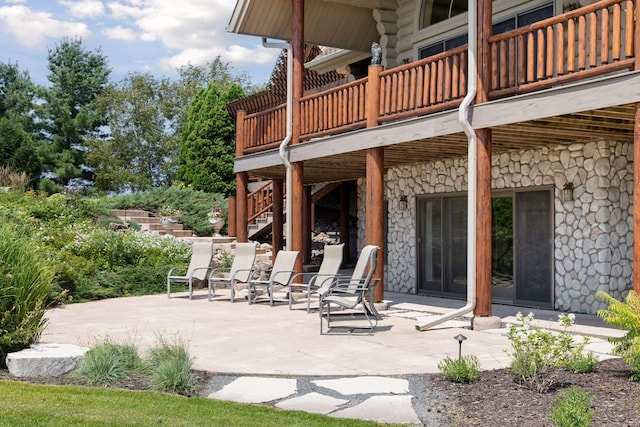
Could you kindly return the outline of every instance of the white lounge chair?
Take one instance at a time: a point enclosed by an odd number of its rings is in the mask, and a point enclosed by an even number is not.
[[[336,306],[343,310],[357,310],[363,313],[370,326],[368,333],[372,333],[378,322],[378,314],[374,306],[373,291],[379,280],[373,278],[377,265],[379,246],[369,245],[363,248],[360,254],[351,278],[335,278],[327,292],[320,296],[319,310],[320,322],[320,333],[323,334],[323,318],[326,317],[327,329],[331,330],[331,307]],[[365,329],[363,328],[347,327],[349,333],[356,329]]]
[[[299,253],[298,251],[288,251],[280,250],[277,254],[268,280],[252,280],[248,282],[248,303],[251,304],[257,301],[260,289],[266,290],[269,297],[270,305],[273,306],[274,300],[274,293],[277,288],[288,287],[294,273],[295,263]]]
[[[230,287],[230,300],[233,304],[235,295],[235,285],[238,283],[246,283],[252,278],[254,269],[254,264],[256,256],[256,243],[237,243],[235,247],[235,254],[233,262],[230,268],[214,268],[209,275],[208,282],[208,297],[210,302],[215,294],[215,284],[221,284]]]
[[[338,272],[342,263],[344,244],[336,245],[324,245],[324,257],[317,273],[298,273],[293,277],[289,286],[289,308],[291,309],[294,302],[294,292],[301,292],[305,296],[307,304],[307,312],[310,313],[310,303],[312,295],[323,295],[328,289],[338,275]]]
[[[210,267],[213,251],[211,242],[195,242],[192,246],[192,254],[190,262],[186,269],[185,275],[179,275],[175,272],[185,270],[185,266],[179,266],[170,269],[167,276],[167,295],[170,299],[171,283],[188,283],[189,289],[189,299],[192,299],[193,289],[193,284],[194,280],[206,280]]]

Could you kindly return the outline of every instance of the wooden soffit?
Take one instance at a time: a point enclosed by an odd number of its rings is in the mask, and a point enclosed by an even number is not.
[[[371,43],[380,39],[371,9],[377,6],[377,2],[341,2],[321,0],[306,0],[305,5],[305,42],[319,45],[366,52],[370,51]],[[292,0],[238,0],[233,13],[227,30],[234,33],[291,41],[292,34]]]

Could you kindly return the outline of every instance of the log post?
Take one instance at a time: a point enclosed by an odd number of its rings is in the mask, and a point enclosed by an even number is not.
[[[227,232],[229,237],[236,237],[237,233],[237,225],[236,198],[235,194],[228,197],[228,208],[227,212],[228,212],[227,216],[228,223]]]
[[[350,238],[349,231],[350,213],[349,182],[342,182],[340,189],[340,243],[344,243],[343,252],[343,263],[348,264],[351,262],[350,257]]]
[[[300,100],[303,96],[304,62],[304,0],[292,0],[292,41],[291,41],[293,65],[292,112],[292,144],[300,143],[301,127],[301,109]],[[291,188],[287,189],[288,197],[291,197],[291,218],[286,219],[291,222],[291,236],[287,236],[291,243],[291,249],[300,253],[296,261],[295,272],[303,272],[304,243],[303,220],[304,186],[304,167],[303,162],[293,162],[291,166]]]
[[[633,290],[640,295],[640,103],[635,103],[635,109],[634,132],[634,177],[633,200],[633,219],[634,239],[633,284]],[[634,39],[635,69],[640,71],[640,0],[635,0],[635,11],[636,15]]]
[[[491,173],[491,129],[481,129],[476,131],[477,141],[477,182],[468,185],[476,185],[477,208],[476,237],[476,305],[474,315],[484,317],[492,315],[492,301],[491,258],[492,220],[491,216],[492,208]],[[478,20],[478,89],[475,102],[477,104],[487,102],[492,80],[491,48],[488,40],[491,35],[492,27],[492,0],[477,0]]]
[[[248,219],[247,200],[248,192],[247,188],[248,182],[248,172],[240,172],[236,174],[236,192],[237,218],[236,227],[237,235],[236,242],[248,242]]]
[[[283,245],[283,228],[284,220],[283,216],[284,206],[283,183],[283,179],[273,179],[272,184],[273,205],[272,212],[272,252],[273,256],[276,256],[278,251],[282,249]]]
[[[374,295],[375,302],[383,301],[384,297],[384,245],[385,237],[384,232],[386,228],[384,222],[384,148],[368,148],[366,155],[366,201],[365,224],[365,237],[367,245],[375,245],[379,247],[378,262],[374,277],[379,280]],[[380,99],[380,80],[379,75],[382,70],[382,65],[370,65],[368,71],[367,116],[367,128],[377,127],[379,123]]]

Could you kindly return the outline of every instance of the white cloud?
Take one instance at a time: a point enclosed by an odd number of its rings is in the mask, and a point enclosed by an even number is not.
[[[137,39],[137,35],[135,31],[129,28],[125,28],[119,25],[118,26],[104,29],[103,34],[112,39],[129,41],[133,41]]]
[[[12,6],[0,7],[0,21],[3,25],[8,33],[12,35],[18,44],[33,47],[43,44],[45,38],[79,37],[83,38],[89,36],[91,33],[86,24],[59,20],[53,18],[51,13],[34,11],[25,6]]]
[[[78,1],[66,0],[60,0],[57,2],[68,9],[70,15],[77,18],[95,18],[104,15],[105,11],[102,1],[96,0],[82,0]]]
[[[207,49],[184,49],[180,53],[162,60],[162,67],[168,70],[175,69],[187,64],[201,65],[212,61],[219,56],[222,61],[237,65],[241,64],[262,65],[274,63],[279,52],[278,50],[270,49],[266,49],[256,46],[255,50],[235,45],[226,49],[223,47],[215,47]]]

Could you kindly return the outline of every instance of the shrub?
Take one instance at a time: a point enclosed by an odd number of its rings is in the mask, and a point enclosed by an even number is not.
[[[555,402],[552,410],[550,416],[552,420],[557,427],[588,427],[591,423],[594,412],[591,406],[593,400],[593,396],[587,393],[579,387],[575,386],[561,392]]]
[[[159,391],[177,393],[185,395],[191,394],[195,389],[196,382],[192,370],[193,361],[184,345],[179,343],[171,344],[161,341],[160,346],[155,348],[151,349],[145,361],[146,370],[149,374],[151,388]]]
[[[12,223],[0,224],[0,365],[4,367],[7,353],[20,350],[27,347],[38,339],[44,327],[46,321],[44,317],[47,300],[51,291],[51,285],[52,275],[37,248],[37,244],[20,231]]]
[[[474,355],[467,355],[458,359],[454,359],[447,357],[438,363],[438,368],[440,371],[448,380],[460,383],[469,383],[480,377],[480,366],[478,358]]]
[[[531,329],[531,323],[534,317],[532,312],[526,317],[519,313],[517,317],[521,324],[518,328],[514,324],[509,327],[508,337],[513,347],[512,360],[510,368],[521,380],[525,386],[538,392],[547,392],[555,383],[555,369],[566,367],[569,361],[581,356],[588,339],[579,344],[574,342],[573,338],[568,334],[567,329],[572,326],[575,316],[571,314],[567,315],[559,314],[559,323],[564,331],[559,333],[541,329]]]
[[[571,371],[577,373],[591,373],[597,371],[599,361],[597,356],[590,352],[586,354],[577,354],[572,358],[569,359],[567,363],[567,368]]]
[[[129,374],[140,366],[140,358],[136,348],[132,345],[115,344],[110,342],[104,342],[96,345],[86,353],[82,363],[73,373],[72,377],[76,379],[92,385],[101,384],[109,384],[126,378]]]
[[[602,291],[596,294],[597,299],[607,304],[607,308],[602,310],[598,310],[597,314],[607,323],[615,327],[629,331],[622,337],[618,338],[609,338],[609,341],[614,344],[614,352],[621,355],[625,362],[630,365],[632,373],[630,380],[635,381],[640,380],[640,299],[635,291],[630,290],[624,302],[619,301]]]

